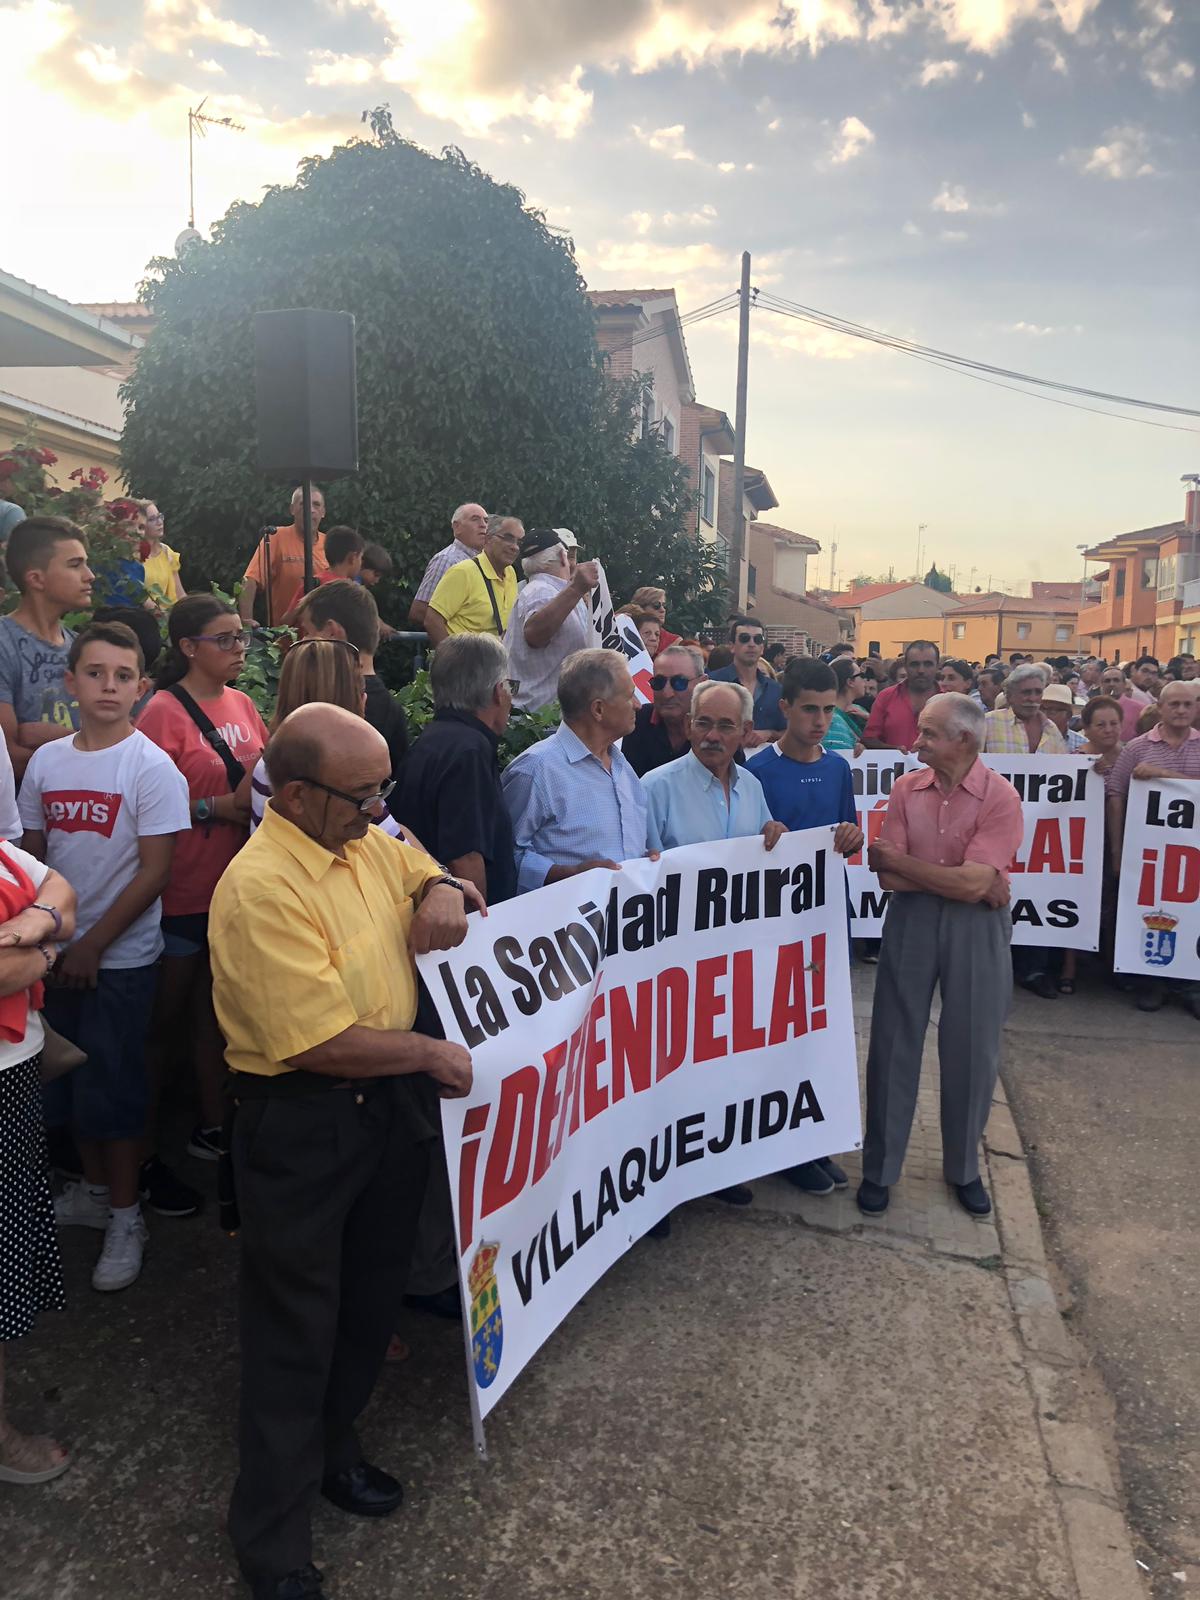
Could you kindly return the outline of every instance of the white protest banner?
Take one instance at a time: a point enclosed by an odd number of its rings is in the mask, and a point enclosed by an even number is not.
[[[606,575],[602,564],[597,562],[600,575],[599,583],[591,592],[592,622],[595,646],[619,651],[626,655],[639,703],[648,703],[652,697],[649,680],[653,673],[653,663],[644,645],[636,625],[631,617],[615,613]]]
[[[469,1097],[442,1102],[443,1126],[469,1326],[471,1380],[480,1418],[489,1412],[575,1304],[647,1229],[683,1201],[861,1143],[861,1127],[850,994],[843,872],[826,827],[787,835],[767,854],[759,837],[685,848],[561,881],[471,918],[469,937],[457,950],[417,958],[449,1037],[471,1049],[475,1078]]]
[[[1010,867],[1014,944],[1097,950],[1099,941],[1100,894],[1104,860],[1104,780],[1090,773],[1091,759],[1084,756],[1025,756],[985,755],[982,761],[1012,782],[1022,800],[1025,837]],[[879,836],[892,787],[898,777],[921,766],[916,756],[898,751],[875,750],[850,760],[860,824],[868,845]],[[889,897],[867,865],[864,853],[847,859],[853,937],[879,938]]]
[[[896,750],[869,750],[856,757],[846,757],[851,767],[858,823],[865,835],[864,851],[846,858],[848,888],[854,937],[859,938],[880,938],[889,894],[881,888],[878,879],[867,863],[866,848],[879,837],[892,786],[897,778],[919,766],[914,755]]]
[[[1092,759],[1086,756],[996,755],[984,755],[983,763],[1009,780],[1021,796],[1024,819],[1024,841],[1009,867],[1014,944],[1094,951],[1099,947],[1100,898],[1104,864],[1104,779],[1091,771]]]
[[[1184,779],[1132,780],[1128,792],[1119,882],[1114,965],[1117,971],[1161,978],[1200,980],[1200,852],[1197,829],[1200,782]]]

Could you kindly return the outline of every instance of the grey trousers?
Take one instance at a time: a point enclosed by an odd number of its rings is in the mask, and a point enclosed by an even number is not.
[[[941,1013],[938,1034],[940,1074],[940,1112],[944,1176],[949,1183],[965,1184],[979,1177],[978,1147],[988,1116],[998,1071],[1001,1036],[1012,993],[1010,910],[947,900],[933,894],[900,892],[890,898],[877,971],[867,1069],[867,1102],[862,1174],[871,1182],[889,1187],[899,1179],[915,1112],[924,1043],[935,985],[941,988]]]

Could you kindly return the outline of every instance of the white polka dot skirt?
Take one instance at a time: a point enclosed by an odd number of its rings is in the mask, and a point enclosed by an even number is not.
[[[65,1294],[54,1219],[40,1091],[39,1056],[0,1072],[0,1342],[18,1339],[30,1331],[40,1310],[65,1308]]]

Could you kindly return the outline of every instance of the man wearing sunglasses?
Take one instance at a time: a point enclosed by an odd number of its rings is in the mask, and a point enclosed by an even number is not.
[[[741,615],[731,618],[729,626],[729,640],[734,656],[730,666],[708,673],[710,681],[739,683],[752,694],[754,705],[753,729],[746,739],[746,748],[753,748],[771,742],[774,737],[785,730],[787,723],[780,706],[780,685],[760,666],[765,644],[765,632],[762,624],[753,618]]]
[[[703,676],[704,661],[700,651],[684,646],[674,645],[659,652],[650,684],[654,701],[638,708],[633,732],[622,742],[622,753],[639,777],[676,759],[688,750],[687,719],[696,682]]]
[[[400,1309],[436,1129],[436,1096],[462,1096],[471,1084],[470,1055],[461,1045],[412,1033],[418,997],[413,955],[458,946],[467,932],[464,890],[431,857],[369,826],[391,787],[388,745],[361,717],[333,705],[312,702],[286,716],[265,751],[272,792],[262,824],[225,873],[213,898],[210,922],[215,1005],[225,1039],[233,1114],[229,1147],[241,1223],[239,1472],[227,1522],[238,1561],[258,1600],[322,1599],[321,1576],[312,1565],[311,1515],[318,1493],[347,1513],[380,1518],[398,1509],[404,1492],[395,1477],[366,1461],[354,1427],[376,1383]]]

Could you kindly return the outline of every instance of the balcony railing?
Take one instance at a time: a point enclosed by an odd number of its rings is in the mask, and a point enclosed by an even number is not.
[[[1182,584],[1182,603],[1185,610],[1200,606],[1200,577]]]

